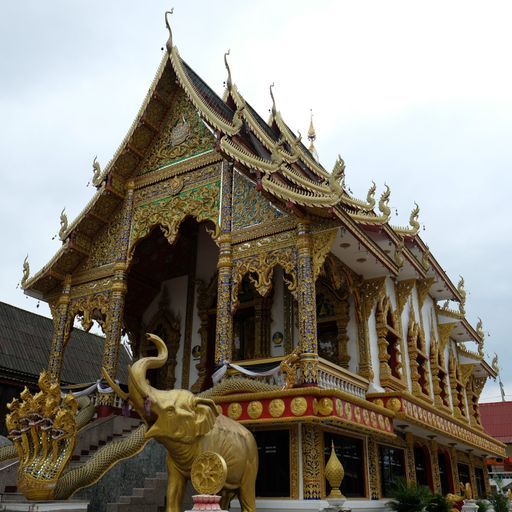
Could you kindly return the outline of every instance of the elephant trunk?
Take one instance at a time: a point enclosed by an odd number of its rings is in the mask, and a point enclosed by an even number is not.
[[[165,365],[168,357],[168,351],[166,346],[161,338],[153,334],[147,333],[146,338],[156,346],[158,350],[158,355],[153,357],[147,357],[137,360],[129,369],[129,388],[130,398],[135,408],[143,418],[147,418],[151,415],[148,406],[148,399],[150,404],[155,401],[154,396],[157,390],[150,385],[146,377],[147,369],[158,369]]]

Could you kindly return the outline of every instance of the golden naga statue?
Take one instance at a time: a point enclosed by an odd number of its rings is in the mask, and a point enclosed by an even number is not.
[[[161,368],[167,361],[168,353],[166,345],[158,336],[147,334],[148,340],[155,344],[158,349],[158,356],[139,359],[129,369],[129,394],[124,393],[110,378],[103,368],[103,374],[112,388],[124,399],[128,399],[148,427],[145,438],[154,438],[168,449],[167,463],[168,475],[166,512],[181,512],[186,482],[190,480],[193,462],[204,452],[214,452],[224,459],[227,466],[226,480],[221,491],[221,509],[228,510],[231,499],[237,494],[240,500],[242,512],[255,512],[255,484],[258,467],[258,456],[256,443],[251,433],[242,425],[223,415],[219,415],[215,402],[209,399],[197,397],[187,390],[161,390],[153,388],[148,382],[146,375],[148,369]]]
[[[78,405],[71,393],[61,400],[61,390],[59,384],[51,382],[49,374],[43,370],[40,375],[38,383],[41,391],[33,395],[26,387],[20,396],[21,400],[15,399],[7,405],[10,412],[5,418],[9,437],[13,442],[19,458],[18,481],[18,488],[28,499],[39,500],[53,499],[55,486],[75,447],[77,427],[75,418]]]

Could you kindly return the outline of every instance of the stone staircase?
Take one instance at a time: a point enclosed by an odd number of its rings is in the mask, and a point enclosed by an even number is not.
[[[165,472],[157,472],[154,477],[149,477],[144,479],[143,487],[137,487],[133,488],[130,496],[120,496],[116,502],[107,504],[106,512],[165,512],[166,497],[167,475]]]

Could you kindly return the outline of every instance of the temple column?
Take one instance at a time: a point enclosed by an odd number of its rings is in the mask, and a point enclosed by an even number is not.
[[[113,380],[115,379],[117,372],[119,360],[119,351],[121,342],[125,297],[127,289],[126,284],[126,276],[127,262],[130,232],[133,209],[134,181],[131,181],[126,184],[126,194],[123,206],[123,216],[122,227],[116,241],[117,258],[114,266],[113,285],[112,285],[106,323],[105,341],[102,360],[102,366]],[[115,395],[111,393],[109,394],[100,394],[99,399],[99,405],[104,405],[113,406]]]
[[[325,492],[325,485],[324,468],[325,464],[323,454],[323,438],[322,433],[316,424],[304,423],[302,426],[302,458],[303,480],[303,498],[307,500],[315,499],[319,500]]]
[[[297,268],[298,266],[297,279],[298,283],[297,290],[298,307],[299,341],[301,349],[301,359],[300,363],[301,371],[301,382],[305,384],[316,384],[318,377],[318,358],[316,312],[316,301],[315,284],[313,273],[312,243],[308,224],[300,223],[297,228]]]
[[[485,462],[485,458],[482,462],[483,465],[482,470],[483,468],[484,483],[486,496],[489,496],[491,493],[491,488],[489,474],[488,468],[486,463]]]
[[[374,438],[370,436],[368,439],[368,457],[369,479],[369,495],[371,500],[376,500],[381,498],[380,472],[379,471],[380,466],[379,461],[379,456],[378,447],[377,443]]]
[[[71,282],[71,275],[67,275],[65,278],[62,293],[54,306],[50,305],[54,327],[52,340],[48,367],[48,371],[53,382],[59,382],[61,373],[65,346],[68,340],[70,333],[68,318],[70,298]]]
[[[224,361],[231,361],[232,357],[233,329],[233,321],[231,309],[232,274],[232,257],[231,234],[232,206],[233,163],[224,162],[222,168],[221,204],[220,215],[220,226],[218,272],[217,305],[215,352],[215,363],[220,364]]]
[[[475,471],[475,465],[473,455],[469,454],[469,464],[470,482],[473,494],[473,496],[476,496],[477,494],[476,476]]]
[[[436,441],[432,440],[429,444],[430,459],[431,463],[432,477],[433,487],[434,493],[442,493],[441,479],[440,474],[439,462],[438,453],[438,444]]]
[[[406,445],[407,443],[406,452],[406,477],[408,483],[416,483],[416,471],[415,467],[414,446],[414,435],[410,432],[406,432],[405,435]]]
[[[452,480],[454,488],[454,493],[459,493],[460,489],[460,484],[458,472],[458,458],[456,449],[454,447],[450,447],[450,457],[452,476]]]

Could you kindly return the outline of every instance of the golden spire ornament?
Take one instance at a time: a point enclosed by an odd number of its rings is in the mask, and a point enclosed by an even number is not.
[[[331,491],[327,499],[344,499],[345,497],[340,490],[340,486],[344,477],[344,470],[343,466],[337,456],[334,448],[334,444],[332,441],[331,446],[331,454],[325,468],[325,475],[331,487]]]
[[[318,154],[316,149],[314,143],[316,139],[316,133],[313,122],[313,113],[311,109],[310,119],[310,123],[308,131],[308,140],[310,141],[310,145],[308,149],[315,159],[317,161],[319,161]]]

